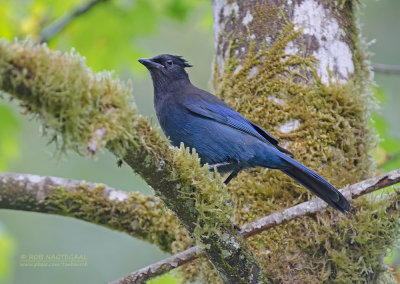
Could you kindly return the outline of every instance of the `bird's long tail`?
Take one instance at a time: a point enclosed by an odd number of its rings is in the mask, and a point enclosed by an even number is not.
[[[340,211],[344,213],[346,211],[351,211],[351,207],[349,203],[345,197],[332,185],[318,174],[291,158],[285,155],[284,159],[286,163],[287,167],[280,170],[304,186],[308,189],[313,193],[322,199],[335,209]]]

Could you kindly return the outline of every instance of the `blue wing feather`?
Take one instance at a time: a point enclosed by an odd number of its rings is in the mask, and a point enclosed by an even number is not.
[[[255,123],[245,118],[220,99],[200,89],[195,88],[196,92],[190,91],[190,95],[188,94],[182,95],[183,99],[183,104],[190,112],[216,121],[255,137],[265,142],[273,145],[280,151],[291,156],[295,156],[291,152],[279,146],[278,140],[271,135],[271,134]]]
[[[262,128],[258,126],[246,119],[234,110],[218,105],[212,105],[201,103],[203,104],[189,104],[185,105],[187,109],[196,114],[207,118],[212,119],[218,122],[239,130],[258,138],[259,139],[268,141],[272,144],[277,145],[278,141],[274,137],[264,130],[265,131],[261,132],[268,137],[263,136],[256,130],[254,126],[258,127],[259,129],[263,130]]]

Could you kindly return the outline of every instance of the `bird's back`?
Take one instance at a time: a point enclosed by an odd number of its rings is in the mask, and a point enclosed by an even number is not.
[[[267,147],[274,148],[266,150],[276,151],[276,149],[268,142],[242,131],[216,120],[200,114],[191,111],[190,106],[192,105],[206,108],[210,106],[217,112],[219,111],[222,117],[226,112],[237,113],[223,101],[211,94],[203,90],[197,88],[191,85],[174,92],[163,93],[164,98],[160,98],[155,101],[156,112],[162,128],[165,134],[171,141],[174,146],[179,146],[182,141],[186,147],[195,148],[201,159],[202,163],[216,164],[221,162],[239,164],[244,168],[252,167],[256,166],[257,152],[265,152]],[[275,163],[271,160],[271,167]],[[229,166],[226,170],[230,170]]]

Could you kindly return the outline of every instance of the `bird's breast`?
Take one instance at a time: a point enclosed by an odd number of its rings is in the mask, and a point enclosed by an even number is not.
[[[188,131],[188,111],[184,108],[175,103],[170,103],[166,100],[160,103],[158,108],[156,104],[156,113],[161,127],[164,133],[171,141],[174,146],[179,146],[180,143],[185,141],[190,134]]]

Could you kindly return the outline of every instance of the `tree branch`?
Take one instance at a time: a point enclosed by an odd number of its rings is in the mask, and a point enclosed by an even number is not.
[[[299,217],[311,215],[326,209],[327,204],[320,199],[314,199],[275,213],[243,226],[240,232],[243,237],[247,238],[260,233],[268,229],[282,224]],[[141,269],[111,283],[114,284],[126,284],[141,283],[154,277],[159,276],[169,271],[187,263],[199,257],[203,252],[199,246],[194,246],[184,251]],[[365,180],[339,190],[348,198],[353,199],[372,192],[400,182],[400,168],[385,174]]]
[[[42,30],[40,33],[40,42],[46,42],[53,38],[56,34],[62,30],[72,21],[79,16],[85,13],[95,6],[97,4],[101,2],[105,2],[109,0],[92,0],[72,10],[67,12],[58,18],[53,22]]]
[[[262,232],[272,227],[302,216],[316,213],[326,208],[327,204],[318,198],[300,204],[260,219],[242,227],[241,234],[246,238]],[[385,174],[372,178],[368,179],[344,188],[340,190],[347,199],[354,199],[358,197],[388,186],[393,185],[400,182],[400,169],[397,169]]]
[[[197,155],[184,148],[171,148],[156,130],[151,127],[146,118],[139,115],[131,103],[131,88],[112,77],[111,72],[93,73],[85,64],[83,58],[74,54],[68,54],[50,50],[44,45],[35,45],[28,41],[11,43],[0,39],[0,90],[9,93],[12,97],[20,100],[27,113],[33,114],[41,120],[44,131],[52,131],[53,140],[61,142],[61,150],[71,149],[84,154],[89,147],[93,151],[92,142],[97,129],[104,129],[104,134],[95,138],[97,151],[105,147],[117,156],[121,158],[153,188],[157,196],[173,211],[195,240],[203,246],[206,254],[226,283],[250,283],[267,282],[261,266],[249,246],[235,229],[230,220],[233,208],[224,204],[229,199],[229,195],[219,175],[210,172],[208,167],[201,166]]]
[[[0,209],[10,209],[53,214],[72,217],[104,226],[111,229],[125,232],[132,236],[156,245],[163,251],[172,253],[172,245],[177,236],[187,234],[186,230],[172,212],[166,209],[163,203],[153,196],[145,196],[138,192],[130,192],[120,191],[104,185],[100,184],[48,176],[14,173],[0,173]]]
[[[200,246],[194,246],[184,251],[169,257],[156,263],[152,264],[141,269],[137,271],[127,275],[122,278],[115,281],[111,282],[111,284],[121,284],[144,283],[148,280],[155,277],[166,273],[180,266],[192,261],[197,258],[202,254],[204,255],[204,251],[202,250]]]
[[[382,64],[374,63],[376,64],[372,64],[373,70],[376,72],[386,73],[391,74],[400,74],[400,66],[390,65]]]

